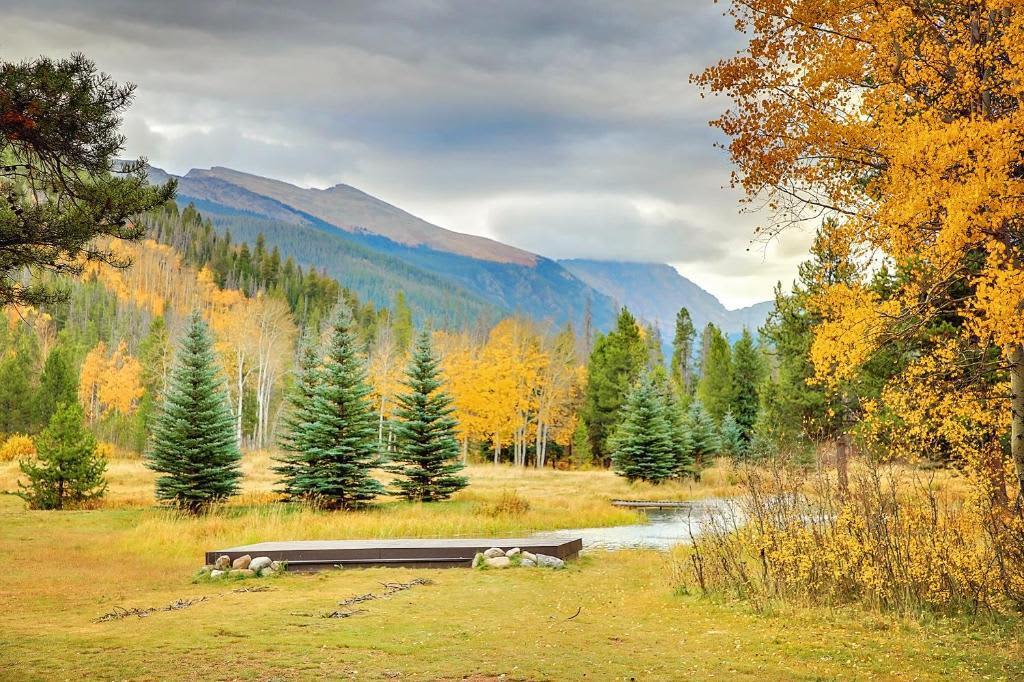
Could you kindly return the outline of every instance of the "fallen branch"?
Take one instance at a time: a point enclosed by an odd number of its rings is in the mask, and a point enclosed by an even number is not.
[[[206,596],[196,598],[190,599],[180,599],[162,607],[135,608],[127,609],[123,607],[116,607],[111,611],[96,618],[92,622],[96,623],[113,621],[135,616],[139,618],[143,618],[157,612],[179,610],[187,608],[197,603],[208,600]]]

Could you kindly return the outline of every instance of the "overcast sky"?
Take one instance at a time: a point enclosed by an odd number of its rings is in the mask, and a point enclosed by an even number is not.
[[[748,242],[761,216],[740,214],[737,193],[727,188],[730,165],[707,123],[726,103],[717,98],[702,99],[688,75],[740,48],[742,41],[713,0],[616,1],[532,0],[403,0],[374,2],[235,0],[0,0],[0,58],[9,60],[82,51],[116,79],[138,84],[136,103],[124,118],[129,152],[173,173],[216,164],[317,188],[348,183],[448,229],[485,235],[548,256],[667,262],[733,307],[770,298],[775,281],[791,282],[810,236],[796,233],[769,247]]]

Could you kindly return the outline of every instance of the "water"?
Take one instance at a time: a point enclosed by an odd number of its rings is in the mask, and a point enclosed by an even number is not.
[[[598,550],[649,549],[666,550],[673,546],[690,542],[691,534],[695,537],[701,534],[704,525],[712,513],[727,512],[735,508],[727,500],[713,498],[689,502],[684,507],[640,509],[648,519],[647,523],[623,526],[574,529],[537,533],[535,537],[553,537],[576,536],[582,538],[584,552]]]

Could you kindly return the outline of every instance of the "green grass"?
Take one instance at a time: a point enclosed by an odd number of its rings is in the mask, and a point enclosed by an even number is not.
[[[0,495],[0,608],[5,616],[0,631],[0,679],[229,679],[282,680],[319,678],[429,680],[722,679],[1019,679],[1024,676],[1024,653],[1019,625],[944,620],[922,623],[857,610],[781,609],[770,616],[755,614],[744,604],[673,593],[667,556],[650,551],[590,555],[566,570],[359,569],[240,582],[191,582],[203,550],[230,538],[253,539],[266,508],[233,508],[210,519],[181,521],[163,511],[137,507],[65,512],[28,512],[18,498]],[[378,527],[381,535],[439,524],[449,514],[465,529],[495,523],[471,498],[451,504],[385,507],[364,518],[342,513],[289,513],[305,522],[317,521],[321,530]],[[532,502],[526,517],[501,521],[507,529],[535,523],[530,515],[554,505],[559,488],[567,499],[576,492],[611,485],[601,472],[567,477],[542,472],[516,488]],[[143,609],[206,596],[189,608],[107,622],[93,620],[117,607]],[[434,582],[347,608],[337,603],[354,595],[383,592],[381,582],[407,582],[417,576]],[[474,494],[488,502],[507,486],[485,478]],[[364,609],[348,618],[320,618],[324,612]],[[388,522],[390,512],[403,519],[424,517],[422,525]],[[237,593],[234,588],[268,584],[270,591]],[[284,525],[276,530],[301,532],[300,526]],[[584,503],[584,519],[595,512]]]

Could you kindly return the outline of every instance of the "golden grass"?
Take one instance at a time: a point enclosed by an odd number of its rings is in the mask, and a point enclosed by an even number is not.
[[[754,614],[744,605],[673,594],[666,555],[650,552],[597,553],[561,572],[543,570],[477,571],[454,569],[356,569],[270,579],[268,592],[235,593],[236,584],[190,583],[201,556],[145,541],[154,521],[169,514],[134,507],[72,512],[28,512],[18,499],[0,495],[0,556],[7,557],[0,582],[0,605],[5,617],[0,633],[0,679],[270,679],[472,680],[879,679],[893,680],[1018,679],[1024,674],[1022,632],[1009,625],[940,620],[924,624],[850,609],[788,609],[769,616]],[[548,484],[529,473],[531,509],[560,497],[565,507],[588,506],[587,491],[617,489],[601,472],[565,478],[548,471]],[[380,582],[427,578],[435,583],[359,605],[364,611],[344,620],[319,618],[349,596],[381,591]],[[463,514],[465,502],[324,516],[381,519],[394,510],[401,517],[423,514],[432,522]],[[109,622],[92,622],[116,607],[161,607],[176,600],[208,597],[187,609]],[[496,471],[475,493],[488,499],[521,478]],[[209,521],[228,525],[250,515],[246,509],[233,508]],[[187,545],[204,549],[209,542],[184,524]],[[372,533],[368,520],[351,522]]]

